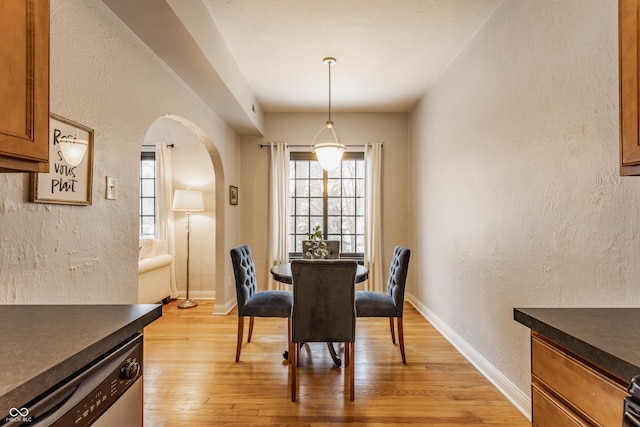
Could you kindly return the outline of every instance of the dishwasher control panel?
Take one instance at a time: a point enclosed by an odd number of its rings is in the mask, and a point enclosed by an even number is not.
[[[113,404],[123,394],[127,391],[133,382],[137,380],[141,373],[142,355],[141,350],[141,346],[137,345],[127,355],[125,360],[119,364],[119,366],[112,371],[93,392],[77,405],[71,412],[60,420],[67,418],[69,419],[59,425],[65,425],[81,427],[88,426]],[[73,425],[69,422],[73,417]]]
[[[82,427],[90,426],[130,389],[142,376],[142,345],[143,335],[138,333],[71,376],[68,380],[28,404],[30,419],[29,426]],[[134,387],[139,396],[130,396],[142,402],[142,387]]]

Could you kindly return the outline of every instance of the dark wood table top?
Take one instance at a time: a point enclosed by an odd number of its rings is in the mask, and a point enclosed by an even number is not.
[[[283,283],[292,284],[292,280],[291,263],[284,264],[279,264],[271,268],[271,273],[274,279],[279,282]],[[360,283],[368,279],[368,269],[358,263],[356,273],[356,283]]]

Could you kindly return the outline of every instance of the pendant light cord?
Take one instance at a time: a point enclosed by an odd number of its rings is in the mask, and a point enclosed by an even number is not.
[[[331,61],[328,63],[329,73],[329,94],[328,98],[329,102],[329,115],[328,120],[331,121],[331,66],[332,62]]]

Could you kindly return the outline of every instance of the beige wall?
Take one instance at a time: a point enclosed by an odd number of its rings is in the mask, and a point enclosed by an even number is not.
[[[416,279],[409,290],[414,302],[477,366],[525,411],[529,412],[529,330],[513,321],[513,307],[639,306],[640,296],[638,289],[640,242],[638,237],[640,177],[620,178],[618,168],[618,137],[617,2],[553,0],[535,1],[506,0],[411,114],[410,161],[410,243],[414,250],[411,267]]]
[[[57,0],[51,2],[51,69],[50,108],[52,112],[95,129],[95,143],[93,177],[93,204],[89,206],[71,206],[28,203],[29,176],[25,174],[4,174],[0,177],[3,201],[0,205],[0,303],[132,303],[137,301],[137,271],[139,192],[139,152],[148,129],[157,118],[170,113],[183,117],[200,127],[217,147],[224,166],[225,180],[237,181],[239,158],[235,134],[156,56],[99,0]],[[118,200],[105,200],[105,175],[118,179]],[[232,219],[224,226],[227,237],[233,244],[237,240],[238,224]]]
[[[326,114],[302,113],[266,113],[265,118],[265,138],[244,137],[242,141],[241,156],[242,160],[241,171],[242,178],[240,190],[241,218],[241,241],[251,246],[258,275],[259,287],[266,288],[268,276],[268,204],[269,182],[269,149],[259,148],[259,144],[270,142],[285,142],[291,145],[310,145],[313,138],[326,120]],[[359,114],[335,113],[331,115],[343,143],[349,145],[362,145],[373,142],[383,142],[383,240],[385,273],[388,268],[393,248],[398,244],[407,244],[407,171],[408,115],[400,113],[363,113]]]

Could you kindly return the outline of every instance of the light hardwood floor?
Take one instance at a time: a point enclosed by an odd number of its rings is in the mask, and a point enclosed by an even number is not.
[[[183,310],[174,301],[163,307],[163,316],[145,328],[144,367],[144,427],[177,426],[329,426],[344,425],[389,426],[411,425],[431,427],[476,426],[531,426],[525,417],[460,355],[409,303],[405,307],[404,325],[407,365],[402,364],[398,346],[391,343],[388,320],[384,319],[358,319],[355,352],[355,402],[349,400],[344,368],[335,367],[324,344],[315,343],[301,350],[298,402],[290,401],[289,366],[281,355],[287,344],[286,319],[256,319],[252,342],[246,343],[247,323],[240,363],[234,363],[238,315],[234,312],[227,316],[212,316],[213,302],[200,301],[199,307]]]

